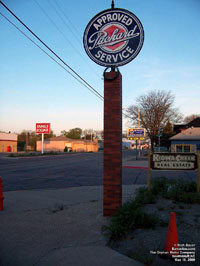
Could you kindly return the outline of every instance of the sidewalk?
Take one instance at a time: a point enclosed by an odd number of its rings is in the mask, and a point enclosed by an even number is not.
[[[90,187],[83,187],[49,190],[37,190],[4,192],[4,211],[0,212],[0,266],[113,266],[141,266],[142,264],[120,254],[106,246],[106,240],[101,233],[101,226],[109,223],[109,218],[102,217],[102,186],[94,186]],[[123,201],[126,201],[134,192],[138,185],[123,186]]]

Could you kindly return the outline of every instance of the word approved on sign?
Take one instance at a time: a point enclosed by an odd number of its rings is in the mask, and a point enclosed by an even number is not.
[[[144,32],[143,27],[141,23],[137,17],[132,13],[124,9],[115,8],[105,10],[96,15],[88,24],[85,30],[83,40],[85,50],[89,57],[96,63],[102,66],[110,67],[113,66],[120,66],[124,65],[128,63],[136,57],[140,51],[142,47],[144,39]]]

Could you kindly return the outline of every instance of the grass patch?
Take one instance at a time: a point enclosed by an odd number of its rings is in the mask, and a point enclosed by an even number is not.
[[[134,199],[130,200],[124,204],[120,210],[115,216],[111,217],[110,225],[102,228],[104,234],[109,237],[109,241],[113,241],[121,239],[127,236],[128,233],[138,228],[145,229],[155,228],[156,225],[167,226],[166,222],[159,218],[158,214],[154,213],[149,214],[145,212],[142,208],[145,204],[154,204],[157,200],[157,199],[162,197],[164,198],[171,199],[174,204],[179,203],[180,209],[184,209],[184,206],[180,204],[180,202],[190,204],[196,203],[200,203],[200,193],[196,192],[196,182],[188,182],[180,180],[171,180],[164,177],[161,177],[153,180],[151,190],[152,191],[148,191],[146,187],[143,187],[138,190]],[[179,217],[183,215],[181,211],[176,213]],[[176,205],[172,205],[170,209],[175,209]],[[160,206],[159,211],[163,210],[162,206]]]
[[[168,179],[165,177],[161,177],[154,180],[153,179],[151,191],[154,196],[162,196],[163,198],[170,199],[172,200],[174,204],[180,203],[180,202],[188,204],[199,203],[200,203],[200,193],[197,192],[197,186],[195,182],[191,181],[184,181],[180,179],[176,180],[172,180]]]
[[[136,204],[134,200],[133,202],[126,203],[121,209],[118,214],[112,217],[111,220],[110,226],[104,226],[103,228],[103,232],[108,236],[110,241],[117,240],[118,240],[124,237],[131,231],[138,228],[145,228],[143,229],[155,228],[155,225],[160,223],[160,219],[159,218],[155,213],[149,214],[145,213],[141,208],[141,207]]]
[[[46,152],[42,154],[43,153],[36,153],[32,152],[28,153],[22,153],[16,154],[12,153],[7,156],[10,157],[31,157],[40,156],[59,155],[59,153],[57,152],[49,151],[51,152]]]

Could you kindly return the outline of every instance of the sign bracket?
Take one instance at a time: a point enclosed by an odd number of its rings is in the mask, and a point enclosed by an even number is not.
[[[116,8],[114,6],[114,0],[112,0],[111,7],[112,9]]]

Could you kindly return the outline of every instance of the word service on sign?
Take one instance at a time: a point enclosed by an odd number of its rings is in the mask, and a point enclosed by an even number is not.
[[[141,23],[137,17],[132,13],[124,9],[114,8],[116,9],[111,9],[105,10],[96,15],[88,24],[85,30],[83,42],[84,42],[84,47],[89,57],[98,64],[104,66],[120,66],[124,65],[128,63],[135,58],[140,51],[142,47],[144,38],[144,34],[143,27]]]

